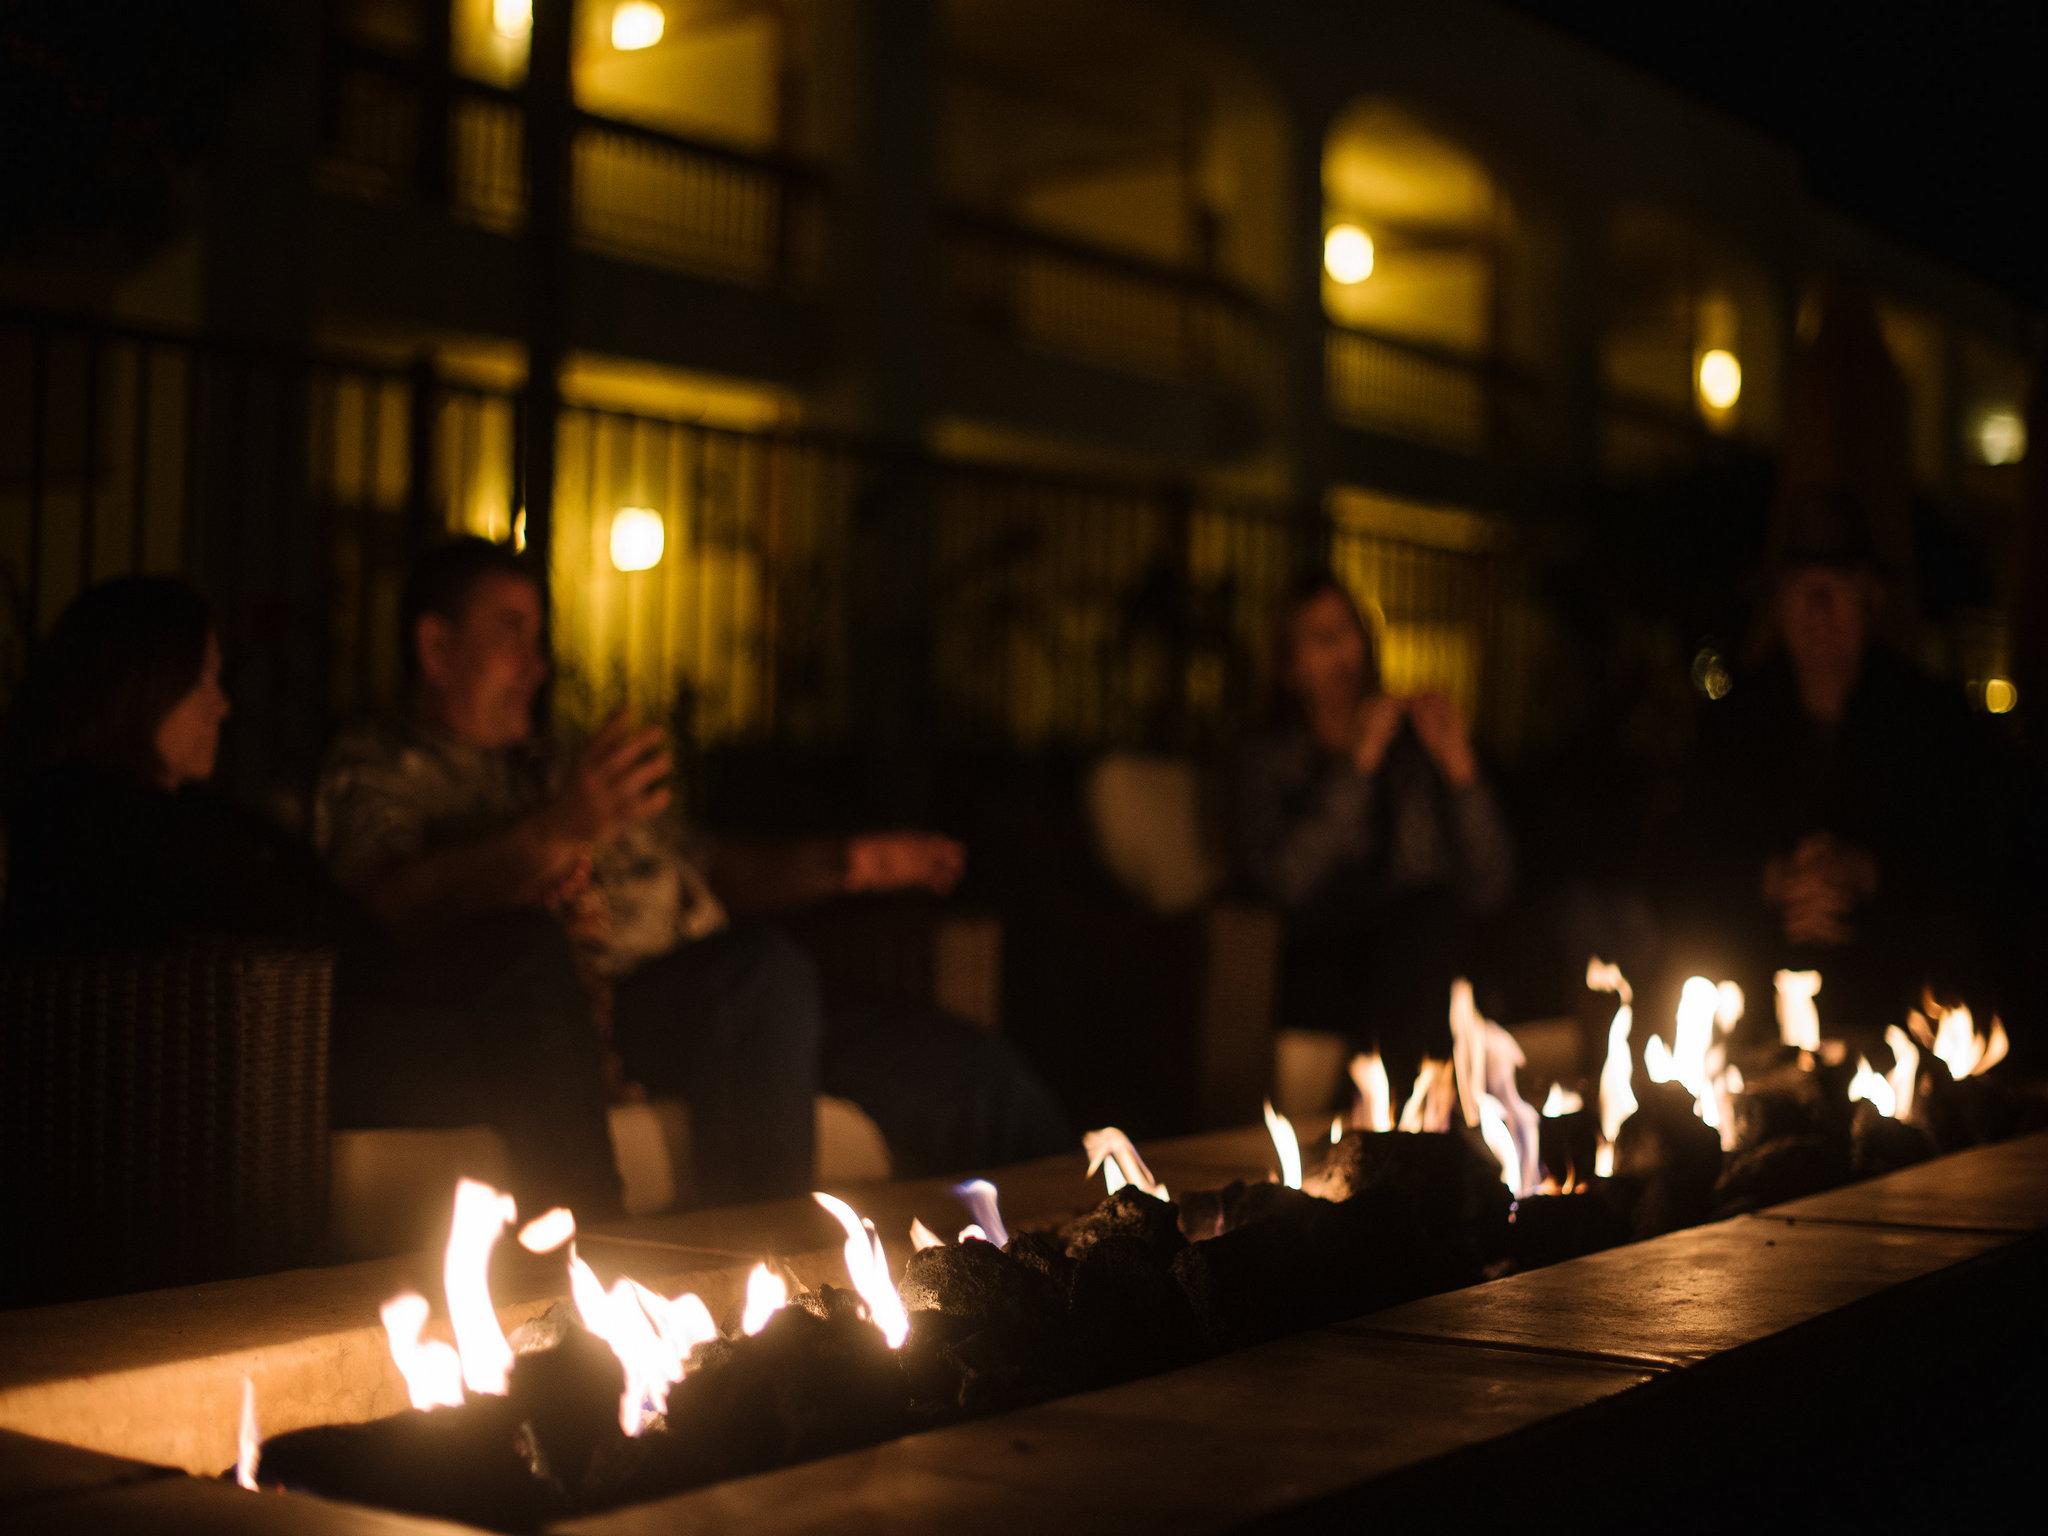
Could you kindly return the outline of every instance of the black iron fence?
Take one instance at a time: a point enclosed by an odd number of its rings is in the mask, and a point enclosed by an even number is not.
[[[1288,582],[1303,567],[1332,561],[1374,609],[1396,680],[1499,704],[1501,576],[1512,556],[1494,541],[1401,524],[1398,507],[1371,522],[1324,518],[1194,487],[1047,476],[1004,466],[884,458],[855,443],[797,434],[743,432],[571,403],[558,419],[551,550],[559,712],[582,719],[619,704],[673,721],[688,740],[857,744],[876,724],[931,740],[1028,747],[1187,746],[1229,733],[1255,707]],[[522,406],[510,390],[448,374],[430,358],[388,359],[241,348],[155,331],[0,311],[0,665],[15,676],[34,638],[83,585],[129,570],[183,572],[209,593],[223,616],[241,725],[234,769],[251,781],[302,779],[335,723],[394,702],[400,685],[397,596],[408,556],[452,529],[522,539]]]
[[[1263,309],[1251,296],[1225,282],[1176,266],[1151,261],[956,208],[946,215],[942,248],[942,294],[951,313],[1018,344],[1084,361],[1181,381],[1258,388],[1269,353],[1269,329]]]
[[[683,273],[766,286],[809,281],[818,274],[823,254],[823,189],[813,170],[800,163],[579,111],[572,113],[575,201],[570,239],[583,248]],[[521,91],[445,73],[356,44],[336,40],[327,85],[323,180],[330,190],[380,203],[439,206],[464,220],[503,234],[523,227],[528,203],[523,154],[525,105]]]

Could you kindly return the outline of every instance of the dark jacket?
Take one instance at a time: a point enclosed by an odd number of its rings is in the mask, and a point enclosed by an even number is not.
[[[1246,749],[1238,776],[1237,844],[1244,877],[1257,895],[1296,916],[1349,918],[1415,891],[1449,894],[1467,914],[1484,914],[1504,901],[1513,877],[1512,843],[1491,792],[1482,779],[1460,790],[1449,786],[1405,723],[1376,772],[1367,776],[1299,730],[1260,739]]]
[[[137,948],[192,935],[224,935],[343,947],[367,941],[371,931],[360,909],[336,887],[308,847],[205,790],[166,793],[119,771],[72,765],[42,773],[10,797],[7,812],[7,874],[0,929],[12,943],[101,951]]]

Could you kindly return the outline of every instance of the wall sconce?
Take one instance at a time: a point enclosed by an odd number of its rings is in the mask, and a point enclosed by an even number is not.
[[[665,32],[665,16],[660,6],[649,0],[625,0],[613,11],[610,29],[611,45],[618,51],[635,51],[652,47],[660,41]]]
[[[1986,412],[1977,424],[1975,445],[1982,463],[1991,466],[2001,466],[2019,463],[2026,455],[2026,424],[2016,411],[2001,408]]]
[[[659,564],[665,551],[665,527],[659,512],[647,507],[623,506],[613,515],[610,531],[610,557],[616,570],[623,573],[649,570]]]
[[[1326,232],[1324,250],[1324,267],[1329,276],[1339,284],[1354,285],[1371,277],[1375,264],[1375,245],[1370,235],[1356,224],[1342,223],[1333,226]]]
[[[532,24],[532,0],[492,0],[491,9],[493,29],[497,35],[508,40],[518,40],[529,36]]]
[[[1732,408],[1740,398],[1742,383],[1742,368],[1736,356],[1728,350],[1718,348],[1702,353],[1697,366],[1697,386],[1700,399],[1711,411],[1724,412]]]

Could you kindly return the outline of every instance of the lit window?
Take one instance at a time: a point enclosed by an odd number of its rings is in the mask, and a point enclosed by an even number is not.
[[[1703,353],[1698,364],[1697,380],[1700,399],[1710,410],[1727,411],[1738,402],[1742,385],[1742,371],[1739,361],[1731,351],[1716,348]]]
[[[1985,413],[1977,425],[1976,446],[1983,463],[1992,466],[2010,465],[2022,461],[2026,450],[2026,424],[2017,412],[2007,409],[1997,409]]]
[[[613,11],[611,23],[611,43],[618,51],[634,51],[652,47],[660,41],[665,31],[665,17],[661,7],[650,0],[626,0]]]
[[[661,561],[665,547],[665,528],[660,514],[651,508],[627,506],[618,509],[612,520],[610,535],[610,552],[613,565],[619,572],[632,572],[652,569]]]
[[[1362,282],[1371,276],[1375,263],[1375,249],[1373,240],[1363,229],[1354,224],[1345,223],[1332,226],[1326,234],[1324,253],[1325,268],[1330,277],[1340,284],[1351,285]]]
[[[491,10],[493,30],[501,37],[514,40],[524,38],[530,33],[532,22],[532,0],[492,0]]]

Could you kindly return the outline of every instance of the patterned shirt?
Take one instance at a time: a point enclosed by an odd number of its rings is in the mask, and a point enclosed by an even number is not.
[[[358,891],[384,872],[415,858],[465,847],[497,834],[545,803],[560,777],[565,757],[535,744],[488,750],[418,725],[372,727],[347,734],[334,744],[323,767],[314,802],[314,838],[342,885]],[[727,916],[692,859],[686,829],[674,818],[636,824],[593,851],[593,881],[609,907],[610,933],[596,960],[602,973],[617,976],[689,939],[700,938],[724,926]]]

